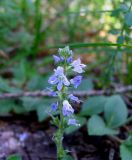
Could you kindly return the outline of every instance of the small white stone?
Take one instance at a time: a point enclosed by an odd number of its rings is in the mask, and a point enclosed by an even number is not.
[[[8,146],[11,151],[14,151],[18,149],[19,143],[18,142],[15,138],[11,137],[8,141]]]

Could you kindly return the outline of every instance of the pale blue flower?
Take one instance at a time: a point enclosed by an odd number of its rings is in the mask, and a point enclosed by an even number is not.
[[[52,91],[48,94],[53,97],[57,97],[57,92],[53,91]]]
[[[47,88],[48,92],[49,92],[49,96],[56,97],[58,95],[56,91],[55,91],[51,88]]]
[[[60,56],[53,55],[53,56],[55,63],[58,63],[64,61],[64,58]]]
[[[56,111],[58,108],[58,102],[54,102],[56,103],[52,103],[51,106],[53,111]]]
[[[79,98],[75,96],[72,94],[71,93],[68,97],[71,101],[75,102],[80,103],[80,102]]]
[[[73,61],[73,57],[71,55],[68,59],[67,57],[67,63],[71,63]]]
[[[57,89],[60,91],[62,89],[63,85],[68,86],[70,85],[70,83],[67,78],[64,74],[64,68],[60,66],[58,66],[57,69],[54,70],[55,73],[49,78],[48,82],[53,85],[57,84],[55,85],[57,85]]]
[[[62,112],[64,116],[69,116],[73,114],[74,112],[74,110],[67,100],[64,100],[63,103]]]
[[[22,143],[23,142],[27,139],[28,139],[29,136],[28,133],[24,132],[24,133],[19,134],[19,139]]]
[[[80,126],[80,124],[78,124],[76,119],[71,118],[71,119],[68,120],[68,125]]]
[[[55,55],[53,55],[53,56],[55,63],[61,62],[60,61],[60,57]]]
[[[78,60],[74,60],[71,64],[72,68],[73,66],[73,71],[77,72],[78,73],[83,73],[84,72],[83,68],[87,67],[86,66],[85,64],[82,64],[80,59],[76,59]]]
[[[78,75],[80,76],[75,76],[74,78],[70,80],[71,84],[73,84],[76,89],[80,84],[82,80],[82,76]]]

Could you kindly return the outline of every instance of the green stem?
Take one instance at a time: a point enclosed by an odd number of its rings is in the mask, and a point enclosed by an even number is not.
[[[63,101],[64,87],[63,87],[60,93],[59,100],[59,112],[60,118],[58,126],[58,129],[56,133],[55,134],[55,141],[57,149],[57,160],[62,160],[64,158],[65,154],[66,154],[64,149],[63,146],[63,141],[64,127],[64,120],[62,112],[62,105]]]
[[[59,111],[59,115],[60,117],[59,122],[57,128],[58,126],[58,129],[56,133],[55,134],[55,141],[57,149],[57,160],[61,160],[65,157],[66,153],[66,152],[63,147],[63,141],[64,127],[65,127],[64,123],[64,119],[62,111],[63,101],[65,98],[65,94],[66,90],[65,92],[66,87],[64,85],[63,87],[59,93],[59,109],[58,107]],[[64,72],[66,76],[66,64],[67,66],[66,61],[65,59],[63,66],[64,68]]]

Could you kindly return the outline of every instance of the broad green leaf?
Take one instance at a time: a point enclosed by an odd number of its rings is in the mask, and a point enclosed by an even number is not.
[[[131,26],[132,26],[132,12],[129,12],[125,14],[125,21],[126,25]]]
[[[39,122],[43,121],[44,120],[49,116],[49,112],[51,109],[50,110],[51,103],[54,101],[51,99],[43,99],[45,100],[41,100],[36,109],[38,117]]]
[[[113,135],[119,133],[117,131],[109,128],[107,128],[105,123],[101,117],[97,115],[93,115],[89,120],[87,124],[87,127],[89,135],[96,135],[100,136],[107,135]]]
[[[24,98],[21,98],[23,105],[26,111],[31,111],[36,110],[36,109],[40,103],[42,99],[40,98],[26,97],[22,97]]]
[[[10,88],[10,87],[6,81],[7,80],[3,80],[5,79],[0,78],[0,91],[4,91],[9,92]]]
[[[48,85],[48,77],[43,77],[39,75],[36,75],[32,77],[28,83],[27,86],[29,90],[37,90],[41,89],[41,90],[47,87]]]
[[[5,92],[18,93],[19,92],[20,94],[21,90],[21,89],[9,86],[8,82],[4,79],[0,78],[0,92]]]
[[[120,147],[120,151],[121,159],[124,160],[131,160],[132,158],[132,135],[130,134],[128,138],[122,143]]]
[[[66,155],[62,160],[74,160],[70,155]]]
[[[102,96],[93,96],[95,97],[91,97],[86,100],[83,105],[81,110],[80,114],[86,116],[96,114],[103,112],[104,108],[107,98],[108,97]]]
[[[6,159],[9,160],[22,160],[21,156],[17,155],[13,155],[11,156],[10,156]]]
[[[26,66],[25,61],[21,61],[21,62],[17,68],[16,66],[13,70],[14,76],[14,82],[17,84],[21,85],[21,83],[23,83],[26,79]]]
[[[21,114],[27,112],[27,110],[20,104],[15,104],[13,108],[13,111],[18,114]]]
[[[13,109],[14,105],[15,105],[13,100],[1,100],[0,103],[0,115],[7,114],[8,113]]]
[[[66,134],[70,134],[76,131],[80,128],[86,123],[86,119],[82,117],[76,116],[75,118],[78,122],[80,125],[81,126],[69,126],[69,127],[65,129],[65,132]]]
[[[125,122],[127,119],[128,114],[127,107],[122,98],[120,98],[122,97],[118,95],[114,95],[108,98],[104,108],[104,113],[105,119],[107,123],[107,126],[111,128],[115,128],[120,126],[125,123]]]
[[[121,144],[120,148],[120,152],[121,160],[132,160],[132,145],[130,146],[124,145],[126,144]],[[132,143],[132,142],[131,141],[131,143]]]
[[[88,79],[83,79],[81,83],[76,90],[82,91],[86,91],[92,89],[93,89],[93,85],[92,78],[86,78]]]

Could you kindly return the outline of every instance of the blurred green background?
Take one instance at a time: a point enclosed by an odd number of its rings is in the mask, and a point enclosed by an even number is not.
[[[7,92],[14,93],[25,91],[43,90],[48,86],[47,81],[49,75],[54,67],[51,54],[56,54],[59,47],[63,47],[67,45],[74,51],[75,57],[80,56],[82,60],[87,66],[84,83],[79,89],[81,90],[88,89],[102,89],[110,87],[112,85],[128,85],[132,83],[132,36],[132,11],[131,7],[132,3],[131,0],[55,0],[0,0],[0,92],[3,93]],[[15,100],[1,100],[0,106],[1,108],[1,114],[6,114],[10,112],[21,113],[28,111],[36,110],[36,105],[39,103],[43,104],[45,103],[35,99],[33,104],[33,98],[24,98],[26,97]],[[45,115],[40,115],[44,106],[41,105],[37,108],[37,112],[40,117],[40,121],[43,120]]]

